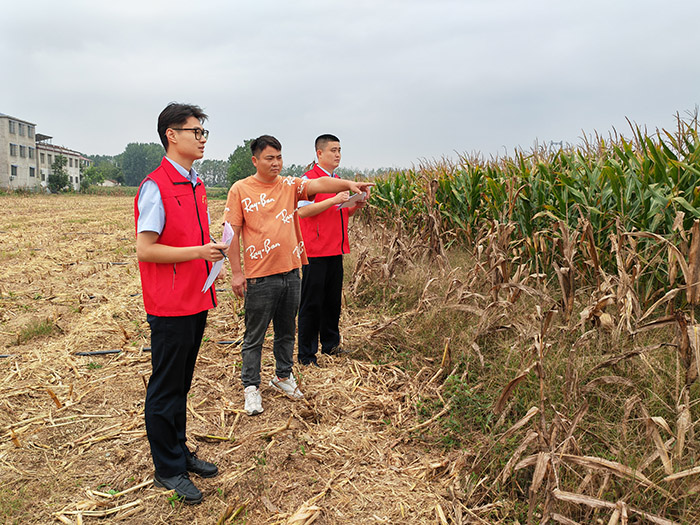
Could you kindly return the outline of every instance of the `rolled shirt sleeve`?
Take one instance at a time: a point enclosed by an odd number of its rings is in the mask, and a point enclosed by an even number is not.
[[[151,180],[146,180],[140,188],[138,202],[139,216],[137,226],[137,232],[152,231],[161,234],[163,230],[165,222],[165,212],[159,189],[156,183]]]

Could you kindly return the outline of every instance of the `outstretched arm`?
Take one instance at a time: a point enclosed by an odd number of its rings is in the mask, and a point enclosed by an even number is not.
[[[346,191],[351,191],[355,193],[365,192],[369,193],[369,189],[374,185],[373,183],[361,182],[329,177],[322,177],[313,180],[309,180],[306,187],[308,196],[310,197],[319,193],[336,193]]]

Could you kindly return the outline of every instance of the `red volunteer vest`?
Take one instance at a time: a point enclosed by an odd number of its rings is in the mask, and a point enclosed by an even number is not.
[[[205,294],[201,291],[212,265],[203,258],[179,263],[163,263],[139,262],[144,304],[147,313],[155,316],[166,317],[193,315],[216,306],[216,297],[213,285]],[[164,158],[160,166],[143,180],[153,180],[159,188],[165,212],[165,226],[157,242],[171,246],[182,247],[207,244],[210,240],[209,233],[206,192],[203,184],[198,177],[195,187],[177,171],[171,163]],[[137,195],[134,202],[136,225],[139,216]]]
[[[308,257],[321,257],[345,254],[350,252],[347,227],[349,218],[349,208],[340,209],[335,205],[321,213],[312,217],[299,218],[304,244]],[[329,176],[320,166],[316,165],[304,175],[310,180]],[[320,193],[315,195],[314,202],[319,202],[334,197],[335,193]]]

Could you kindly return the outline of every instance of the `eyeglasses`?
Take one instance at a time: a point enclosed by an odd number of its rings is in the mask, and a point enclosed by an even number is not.
[[[209,134],[209,130],[204,129],[200,128],[169,128],[174,130],[193,131],[196,140],[200,140],[202,136],[206,139],[208,139]]]

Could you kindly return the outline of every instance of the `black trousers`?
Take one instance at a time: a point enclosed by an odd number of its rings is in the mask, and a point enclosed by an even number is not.
[[[148,384],[145,405],[145,419],[147,435],[155,468],[161,477],[170,477],[186,472],[186,458],[190,453],[186,446],[186,411],[187,395],[190,389],[196,360],[203,334],[208,310],[193,315],[177,317],[160,317],[148,315],[147,319],[151,328],[151,351],[152,373]]]
[[[339,322],[341,306],[343,275],[343,264],[342,255],[323,257],[309,257],[309,264],[304,266],[301,287],[301,296],[298,320],[298,361],[303,364],[309,364],[315,361],[320,339],[322,353],[328,353],[340,344]]]

